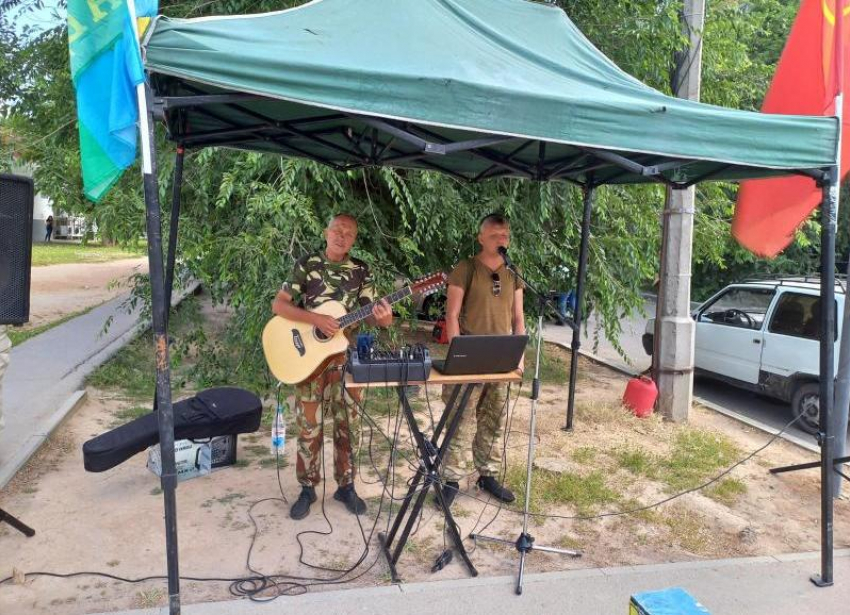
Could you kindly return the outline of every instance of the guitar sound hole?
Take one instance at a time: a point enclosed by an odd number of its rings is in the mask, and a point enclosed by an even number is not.
[[[314,332],[316,337],[319,341],[326,341],[331,338],[326,335],[319,329],[315,328]]]

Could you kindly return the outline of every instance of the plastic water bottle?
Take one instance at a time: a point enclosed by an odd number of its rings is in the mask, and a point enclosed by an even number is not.
[[[277,406],[275,417],[272,426],[271,441],[271,445],[270,449],[272,454],[282,455],[285,447],[286,431],[286,426],[284,416],[286,405],[285,403]]]

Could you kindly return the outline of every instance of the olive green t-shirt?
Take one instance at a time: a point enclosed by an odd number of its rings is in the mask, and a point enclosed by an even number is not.
[[[517,279],[503,264],[496,270],[491,269],[473,257],[459,262],[449,275],[448,284],[465,290],[460,316],[460,333],[467,335],[504,335],[513,333],[513,316],[515,291],[524,287],[522,281]],[[498,282],[493,276],[498,276]]]

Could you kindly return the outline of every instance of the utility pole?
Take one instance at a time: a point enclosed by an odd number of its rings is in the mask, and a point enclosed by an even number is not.
[[[695,331],[695,322],[690,318],[691,272],[695,198],[695,189],[691,187],[683,190],[667,189],[663,215],[661,267],[656,316],[654,367],[659,392],[658,409],[663,416],[677,422],[687,421],[692,399]],[[680,98],[700,100],[702,40],[705,0],[685,0],[682,21],[684,33],[690,43],[687,49],[678,54],[672,81],[673,93]]]

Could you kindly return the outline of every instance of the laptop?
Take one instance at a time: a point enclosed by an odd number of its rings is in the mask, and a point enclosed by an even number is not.
[[[508,373],[518,368],[519,362],[525,350],[528,340],[528,335],[458,335],[452,339],[446,359],[433,361],[432,366],[444,375],[472,375],[502,373]]]

